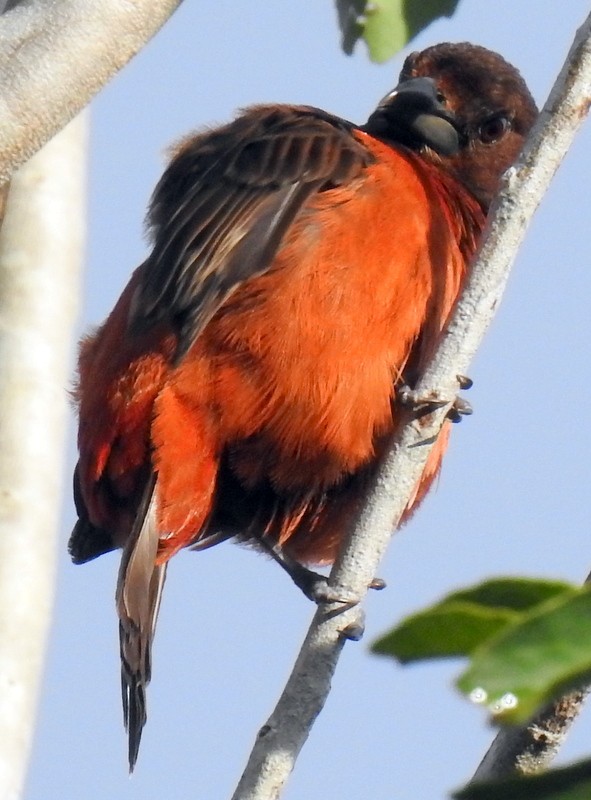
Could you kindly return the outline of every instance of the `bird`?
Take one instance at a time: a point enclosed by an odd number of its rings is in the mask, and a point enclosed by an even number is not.
[[[202,549],[231,538],[272,554],[297,576],[310,567],[333,563],[342,539],[402,413],[401,387],[413,387],[437,346],[465,281],[503,172],[514,162],[539,112],[520,72],[496,53],[466,42],[438,44],[406,57],[397,86],[382,99],[364,124],[358,125],[312,106],[271,104],[249,107],[224,126],[192,133],[178,143],[152,196],[147,217],[152,250],[135,272],[104,323],[81,340],[75,394],[79,418],[78,437],[79,458],[74,473],[74,499],[78,517],[68,545],[73,562],[81,564],[116,548],[123,549],[116,593],[122,672],[122,695],[130,771],[134,770],[146,717],[146,688],[151,678],[151,649],[168,562],[181,548]],[[400,523],[416,510],[439,472],[451,428],[446,421]]]

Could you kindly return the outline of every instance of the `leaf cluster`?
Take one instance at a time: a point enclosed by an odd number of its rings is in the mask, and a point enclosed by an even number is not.
[[[569,690],[578,689],[591,683],[591,587],[579,588],[564,582],[521,578],[497,578],[451,594],[432,606],[410,616],[373,644],[373,652],[407,663],[439,658],[466,657],[470,662],[455,684],[470,700],[486,707],[494,723],[505,725],[525,724],[543,708]],[[527,778],[516,778],[488,785],[473,784],[455,795],[460,800],[485,800],[490,797],[571,800],[591,796],[591,760],[570,767]]]

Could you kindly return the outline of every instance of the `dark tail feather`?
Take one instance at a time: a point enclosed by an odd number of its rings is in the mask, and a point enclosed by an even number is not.
[[[132,773],[137,759],[142,731],[146,721],[146,689],[151,677],[151,649],[166,573],[166,565],[156,565],[159,532],[156,523],[155,479],[147,488],[130,538],[124,549],[119,574],[117,590],[117,607],[119,618],[123,714],[129,741],[129,766]]]
[[[75,504],[79,518],[69,539],[68,549],[74,564],[82,564],[116,548],[110,534],[106,531],[93,525],[90,521],[80,487],[79,474],[79,466],[77,465],[74,472],[73,481],[73,491]]]

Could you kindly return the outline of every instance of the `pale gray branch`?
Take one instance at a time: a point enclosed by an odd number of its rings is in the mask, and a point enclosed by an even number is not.
[[[20,799],[32,736],[52,605],[63,466],[68,377],[71,353],[71,337],[77,308],[84,235],[86,126],[81,116],[72,122],[13,176],[0,237],[0,673],[0,796],[7,800]]]
[[[15,168],[23,163],[82,109],[111,77],[127,63],[160,28],[179,4],[179,0],[30,0],[11,9],[0,17],[0,73],[2,77],[0,88],[0,183],[8,179]]]
[[[510,268],[530,220],[586,113],[590,102],[591,64],[589,53],[590,17],[578,33],[566,63],[518,162],[507,174],[503,188],[491,212],[484,241],[467,286],[437,354],[416,388],[420,395],[436,394],[451,399],[457,391],[457,374],[466,374],[470,362],[500,302]],[[359,622],[359,609],[351,608],[339,613],[339,606],[329,605],[318,609],[286,687],[272,715],[260,731],[249,761],[234,795],[234,800],[270,800],[279,796],[316,717],[324,705],[344,640],[342,630]],[[331,586],[363,596],[376,571],[380,560],[421,474],[433,442],[443,423],[448,405],[420,423],[410,421],[397,434],[385,459],[354,530],[331,574]]]

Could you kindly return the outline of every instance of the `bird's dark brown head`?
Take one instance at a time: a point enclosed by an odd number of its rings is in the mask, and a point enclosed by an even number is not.
[[[515,160],[538,114],[537,107],[520,73],[499,55],[482,47],[466,43],[453,44],[445,43],[409,55],[404,64],[400,77],[401,85],[412,79],[429,78],[435,82],[438,101],[449,115],[459,134],[459,149],[454,153],[447,155],[426,150],[424,154],[455,176],[479,201],[486,210],[498,190],[501,176]]]

